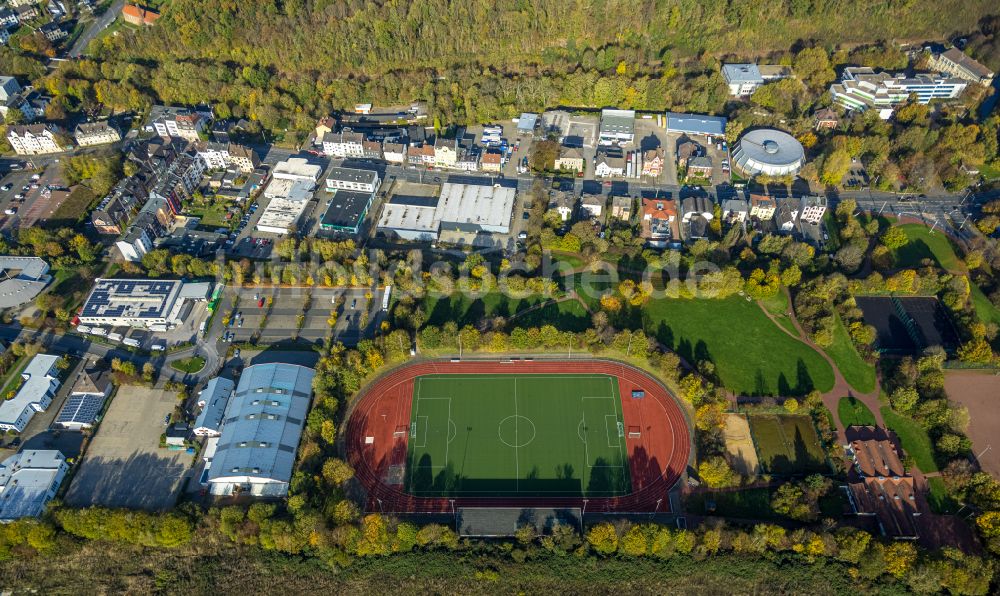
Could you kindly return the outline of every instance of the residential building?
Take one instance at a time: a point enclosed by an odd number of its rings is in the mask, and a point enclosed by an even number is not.
[[[226,406],[218,444],[208,475],[209,493],[218,496],[283,497],[287,495],[303,427],[309,411],[315,370],[301,366],[283,363],[251,365],[244,370],[234,391]]]
[[[50,22],[38,27],[37,31],[43,35],[49,42],[56,42],[67,37],[68,33],[58,24],[54,22]]]
[[[369,160],[379,160],[383,159],[382,146],[381,142],[370,140],[362,140],[362,158]]]
[[[8,128],[7,140],[17,155],[36,155],[60,152],[65,149],[59,145],[57,135],[61,134],[61,130],[54,125],[44,124],[32,124],[28,125],[15,125]]]
[[[711,179],[713,171],[713,164],[710,158],[706,156],[697,156],[689,158],[686,171],[688,177],[702,177]]]
[[[349,130],[344,130],[339,133],[330,132],[325,134],[322,141],[323,151],[326,155],[342,158],[364,158],[364,144],[365,139],[362,133]]]
[[[660,147],[648,150],[642,153],[642,176],[660,177],[663,171],[665,158],[663,149]]]
[[[917,101],[922,104],[927,104],[933,99],[952,99],[961,95],[968,83],[964,79],[944,77],[938,74],[917,74],[909,78],[904,74],[876,73],[873,69],[866,67],[849,67],[844,69],[840,82],[831,85],[830,91],[834,102],[849,110],[863,111],[869,109],[876,109],[882,119],[889,119],[896,107],[908,101],[911,95],[915,95]]]
[[[805,196],[801,198],[801,205],[799,213],[800,219],[805,222],[816,225],[821,222],[827,208],[827,199],[823,196]]]
[[[0,114],[6,119],[12,110],[18,110],[23,114],[24,122],[30,123],[43,116],[49,103],[49,98],[45,97],[34,91],[30,87],[8,97],[5,101],[0,102]]]
[[[994,74],[990,69],[972,58],[957,48],[953,47],[941,53],[931,53],[928,63],[932,69],[949,74],[958,78],[976,83],[985,87],[992,85]]]
[[[17,26],[19,22],[18,14],[13,10],[7,7],[3,7],[0,11],[0,25],[5,31]]]
[[[751,218],[761,221],[770,221],[774,216],[777,206],[775,199],[769,196],[764,195],[750,194],[750,209],[749,214]]]
[[[730,225],[739,224],[743,224],[748,219],[749,213],[749,207],[747,201],[741,198],[731,198],[722,202],[722,216],[724,221]]]
[[[0,430],[22,432],[36,412],[43,412],[47,409],[61,384],[57,367],[60,357],[48,354],[36,354],[21,372],[22,382],[14,397],[0,401]]]
[[[779,202],[774,215],[775,226],[780,233],[791,233],[795,231],[799,212],[799,202],[792,199],[786,199]]]
[[[571,192],[561,191],[551,191],[548,206],[548,210],[555,210],[559,215],[562,221],[569,221],[573,216],[576,207],[577,199],[576,195]]]
[[[693,196],[685,198],[681,201],[681,222],[685,239],[690,241],[706,237],[708,230],[709,224],[714,217],[714,203],[708,196]]]
[[[819,109],[814,115],[814,127],[816,130],[829,129],[835,129],[839,124],[839,118],[836,112],[831,107]]]
[[[453,168],[464,171],[478,171],[480,160],[480,152],[477,146],[469,145],[459,144],[457,151],[456,159]]]
[[[333,132],[337,126],[337,121],[331,117],[326,117],[318,120],[315,130],[314,137],[314,145],[323,145],[326,134]]]
[[[155,218],[147,214],[143,216],[136,217],[136,221],[129,227],[115,245],[125,261],[136,263],[141,261],[143,256],[153,250],[153,240],[159,237],[162,233],[162,227]]]
[[[326,173],[326,192],[334,192],[340,190],[363,192],[373,194],[378,190],[380,183],[378,172],[373,170],[337,167],[331,167]]]
[[[501,171],[503,160],[503,156],[502,152],[496,149],[487,149],[482,155],[480,164],[480,168],[485,172],[497,173]]]
[[[153,24],[160,16],[158,12],[133,4],[125,4],[122,9],[122,19],[127,23],[138,26],[148,26]]]
[[[406,143],[392,142],[387,141],[383,143],[383,157],[388,163],[395,164],[403,164],[407,162],[407,150],[408,148]]]
[[[416,145],[410,145],[407,152],[407,159],[411,165],[424,166],[433,166],[435,162],[435,148],[433,144],[428,142],[424,142]]]
[[[197,403],[201,409],[196,419],[192,432],[196,437],[220,437],[225,411],[235,389],[236,385],[233,381],[222,377],[214,377],[208,381],[199,394]]]
[[[692,136],[724,137],[727,120],[723,117],[719,117],[704,115],[666,112],[666,132],[679,133]]]
[[[91,146],[118,142],[122,139],[119,131],[106,120],[83,123],[77,125],[74,131],[74,139],[79,146]]]
[[[34,19],[39,18],[40,12],[35,4],[21,4],[23,5],[13,7],[15,13],[17,14],[17,19],[19,23],[23,24]]]
[[[848,476],[848,496],[852,509],[857,515],[875,517],[883,535],[893,539],[914,540],[919,537],[917,518],[920,514],[913,477],[907,474],[900,454],[895,445],[896,439],[884,428],[869,426],[865,427],[849,427],[846,432],[850,441],[847,451],[854,464]]]
[[[633,199],[628,196],[614,196],[611,200],[611,216],[616,219],[627,222],[631,220],[633,209]]]
[[[106,326],[145,327],[155,331],[171,328],[182,322],[186,303],[205,301],[211,288],[211,283],[187,283],[177,280],[145,279],[112,279],[98,278],[80,311],[79,323],[90,326]]]
[[[224,170],[228,165],[230,160],[229,147],[229,143],[202,141],[194,143],[194,148],[198,157],[206,170]]]
[[[249,147],[233,143],[229,143],[228,149],[229,157],[229,165],[242,173],[247,174],[251,173],[260,166],[260,160],[255,150]]]
[[[554,168],[557,170],[579,173],[584,172],[585,163],[583,154],[581,149],[574,147],[562,147],[558,157],[554,163]]]
[[[457,139],[445,139],[440,137],[435,140],[434,147],[434,166],[441,168],[450,168],[455,166],[458,155],[458,144]]]
[[[740,97],[749,97],[759,87],[767,82],[790,77],[791,71],[788,67],[777,65],[738,64],[724,64],[722,68],[722,74],[729,88],[730,95]]]
[[[6,102],[11,98],[21,93],[22,89],[16,78],[11,76],[0,76],[0,102]]]
[[[678,162],[678,166],[685,166],[691,158],[704,154],[704,148],[696,142],[686,137],[681,137],[678,141],[676,152]]]
[[[658,198],[652,199],[642,198],[642,207],[641,237],[652,247],[661,248],[672,242],[676,242],[679,238],[678,219],[677,215],[676,202],[670,199],[662,199]]]
[[[614,155],[604,152],[598,152],[595,168],[595,176],[600,178],[613,177],[623,177],[625,174],[626,163],[624,158],[620,155]]]
[[[190,142],[197,142],[200,138],[200,134],[205,128],[207,119],[200,114],[185,108],[181,108],[161,106],[154,106],[151,112],[150,125],[160,137],[183,139]]]
[[[602,109],[601,114],[598,139],[599,145],[619,145],[632,143],[634,140],[635,110]]]
[[[584,193],[581,198],[580,203],[581,215],[592,218],[600,218],[604,211],[606,204],[606,200],[605,196],[600,194],[596,195]]]
[[[93,428],[94,424],[113,388],[108,372],[96,370],[92,365],[79,372],[64,403],[54,423],[59,428],[76,431]]]
[[[15,256],[0,256],[0,309],[13,308],[29,303],[36,298],[52,279],[49,273],[49,264],[39,257]]]
[[[55,496],[69,469],[65,456],[58,450],[44,450],[26,449],[5,459],[0,465],[0,523],[5,523],[28,517],[40,517],[44,512],[47,505]]]

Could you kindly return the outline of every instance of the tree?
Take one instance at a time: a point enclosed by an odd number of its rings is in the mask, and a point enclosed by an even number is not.
[[[844,149],[837,148],[823,160],[820,173],[820,181],[827,185],[838,187],[849,170],[851,165],[851,155]]]
[[[916,389],[912,387],[899,387],[890,394],[890,402],[893,408],[899,412],[907,415],[912,414],[919,400],[919,395]]]
[[[917,556],[916,548],[912,543],[896,541],[887,547],[884,554],[886,570],[889,574],[901,579],[911,568],[916,560]]]
[[[908,243],[908,238],[901,228],[893,226],[887,229],[881,236],[880,240],[883,245],[892,250],[900,248]]]
[[[990,345],[984,337],[976,337],[971,340],[961,345],[956,352],[957,357],[963,362],[983,364],[988,364],[993,361],[994,356]]]
[[[726,488],[739,485],[741,479],[738,473],[734,471],[724,457],[720,456],[711,456],[702,461],[699,465],[698,470],[698,474],[702,482],[710,488]]]
[[[596,524],[590,528],[587,534],[587,543],[597,552],[604,555],[614,554],[617,550],[618,546],[618,536],[614,526],[609,523],[604,522]]]
[[[340,486],[354,477],[354,469],[346,462],[337,458],[329,458],[324,463],[322,469],[323,478],[328,482],[336,486]]]

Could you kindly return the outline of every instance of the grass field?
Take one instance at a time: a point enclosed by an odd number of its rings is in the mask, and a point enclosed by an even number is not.
[[[605,375],[427,375],[416,378],[408,444],[408,467],[405,479],[408,493],[420,496],[613,496],[627,494],[631,488],[621,402],[615,378]]]
[[[911,457],[921,471],[925,473],[935,472],[939,469],[934,457],[934,449],[930,438],[925,430],[915,421],[894,411],[889,406],[882,406],[881,412],[887,427],[896,433],[902,445],[903,450]]]
[[[749,415],[749,420],[752,434],[762,468],[768,473],[787,475],[829,471],[825,453],[820,443],[810,417],[793,415]]]
[[[917,267],[923,259],[930,259],[936,262],[943,268],[949,271],[959,271],[964,269],[949,238],[943,232],[937,231],[932,234],[927,226],[920,224],[906,224],[898,226],[906,235],[909,240],[907,244],[895,251],[895,264],[900,267]]]
[[[842,397],[838,403],[838,415],[844,427],[853,426],[873,426],[877,423],[874,415],[866,405],[852,397]]]
[[[775,296],[761,300],[760,303],[769,314],[787,331],[792,335],[798,337],[799,333],[788,314],[790,309],[788,295],[783,291],[779,291]]]
[[[193,356],[191,357],[177,360],[170,362],[171,368],[184,373],[192,374],[201,370],[205,365],[205,359],[200,356]]]
[[[836,315],[833,338],[833,343],[824,350],[835,363],[846,381],[856,390],[862,393],[869,393],[875,389],[876,373],[874,366],[865,361],[857,351],[851,339],[848,331],[840,317]]]
[[[425,300],[425,309],[428,314],[428,324],[435,325],[441,325],[448,321],[455,321],[460,327],[469,324],[475,324],[485,317],[509,317],[531,306],[550,299],[544,296],[532,296],[525,298],[510,298],[499,292],[491,292],[480,297],[474,298],[463,293],[457,292],[449,296],[441,297],[428,296]]]
[[[772,322],[756,303],[737,296],[723,300],[675,299],[651,300],[645,307],[643,322],[645,330],[690,362],[709,360],[715,363],[719,378],[728,389],[742,395],[803,395],[814,389],[828,392],[834,385],[833,370],[825,359],[806,344],[789,336]]]
[[[566,300],[561,302],[549,304],[537,309],[512,318],[512,324],[517,327],[539,327],[545,325],[553,325],[562,331],[582,332],[591,326],[591,316],[580,302],[576,300]]]
[[[692,494],[686,499],[685,504],[686,511],[698,515],[708,514],[723,517],[729,517],[766,520],[782,519],[782,516],[774,512],[771,506],[772,489],[767,488],[752,488],[744,490],[711,492],[701,492]],[[713,502],[714,510],[710,512],[707,505],[709,501]]]

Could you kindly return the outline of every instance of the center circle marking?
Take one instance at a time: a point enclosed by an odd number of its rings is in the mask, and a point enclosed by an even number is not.
[[[516,448],[524,447],[533,441],[536,433],[534,424],[529,418],[519,415],[511,415],[500,421],[498,428],[498,434],[501,442],[509,447]]]

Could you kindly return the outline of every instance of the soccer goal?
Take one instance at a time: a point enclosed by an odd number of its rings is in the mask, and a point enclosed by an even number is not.
[[[641,438],[641,428],[638,426],[629,426],[628,431],[628,438]]]

